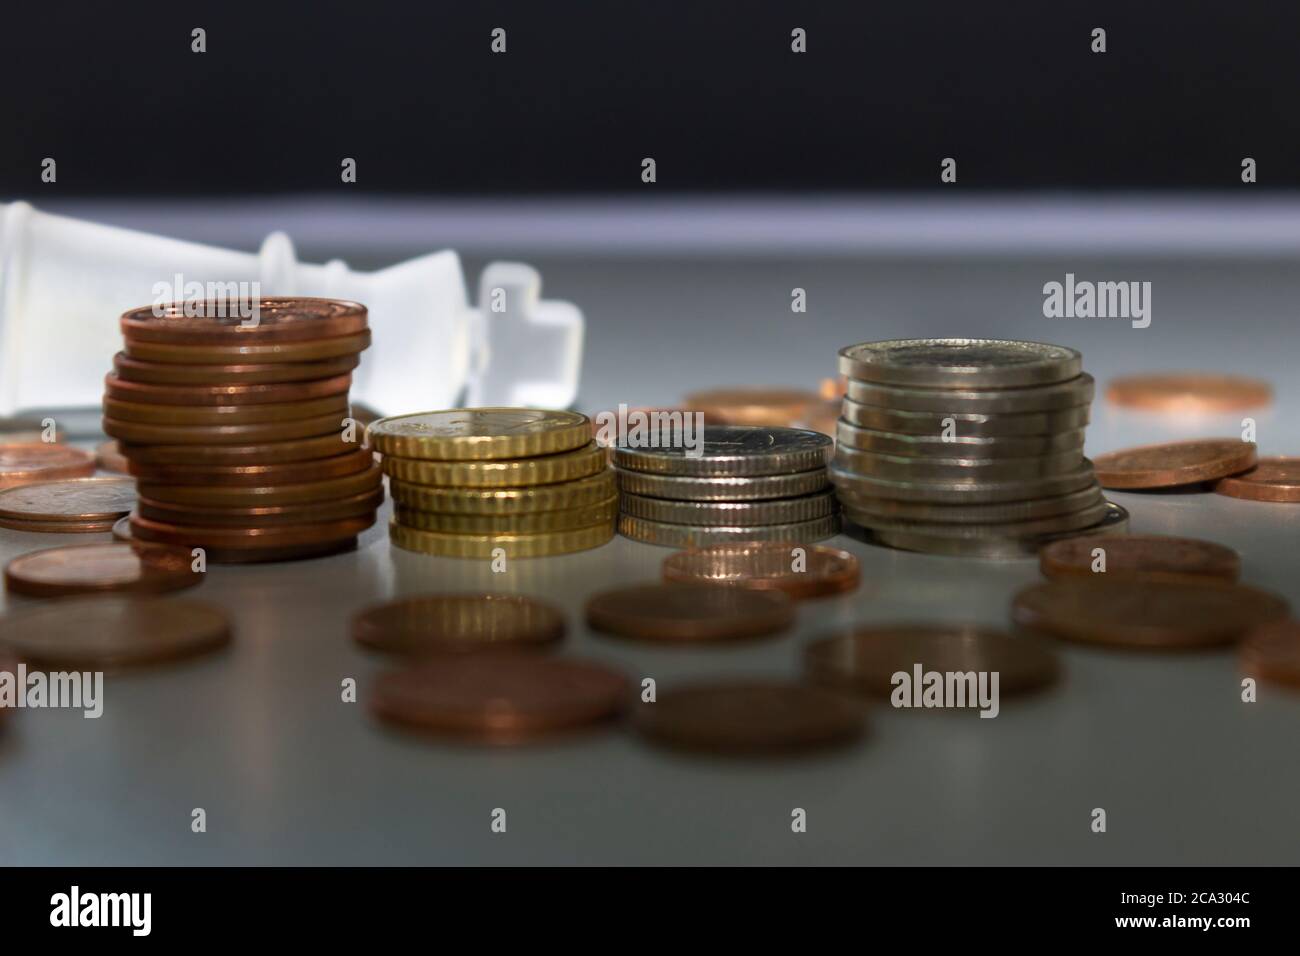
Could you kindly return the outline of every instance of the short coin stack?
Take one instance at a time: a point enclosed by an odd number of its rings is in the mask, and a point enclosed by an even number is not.
[[[802,429],[753,426],[705,426],[695,450],[683,446],[647,448],[620,446],[613,451],[620,492],[619,530],[625,536],[648,543],[677,547],[703,547],[733,541],[812,542],[839,532],[838,508],[828,479],[826,464],[834,443],[828,436]]]
[[[527,558],[586,550],[604,544],[613,537],[618,497],[605,450],[592,441],[591,421],[580,413],[519,408],[479,408],[433,411],[380,419],[369,426],[370,442],[382,456],[395,506],[389,537],[401,549],[458,558],[494,558],[499,548],[508,558]]]
[[[354,546],[357,534],[372,525],[383,498],[382,475],[349,418],[350,374],[370,340],[365,307],[354,303],[311,298],[267,298],[239,315],[230,303],[212,301],[133,310],[120,320],[126,343],[106,381],[103,430],[118,441],[138,486],[138,499],[128,527],[136,539],[205,549],[208,560],[219,562],[285,560],[331,553]]]
[[[970,339],[922,339],[875,342],[847,347],[840,352],[840,369],[849,379],[837,429],[838,447],[830,474],[846,516],[883,545],[925,552],[993,557],[1032,554],[1043,544],[1070,535],[1125,531],[1127,512],[1106,501],[1082,448],[1095,381],[1081,370],[1081,354],[1069,348],[1029,342]]]

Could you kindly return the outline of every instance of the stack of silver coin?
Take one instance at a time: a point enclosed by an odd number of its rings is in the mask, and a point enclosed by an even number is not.
[[[837,431],[838,446],[830,474],[846,517],[881,545],[933,553],[998,557],[1031,554],[1048,542],[1066,536],[1124,531],[1128,513],[1106,500],[1082,451],[1095,380],[1082,371],[1080,353],[1067,347],[1029,342],[969,339],[919,339],[863,343],[840,350],[840,369],[849,379]]]
[[[840,527],[834,490],[830,487],[826,466],[834,444],[829,437],[810,430],[751,426],[704,426],[702,441],[693,448],[678,447],[648,448],[619,446],[612,451],[620,492],[619,532],[642,542],[682,548],[707,546],[732,541],[774,541],[811,542],[835,535]]]

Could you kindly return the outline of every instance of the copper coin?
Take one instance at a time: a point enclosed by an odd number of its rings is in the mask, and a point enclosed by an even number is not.
[[[105,396],[116,400],[148,405],[213,406],[277,405],[314,400],[347,394],[353,377],[348,373],[323,379],[272,384],[159,385],[125,380],[115,373],[109,373],[105,379]]]
[[[238,425],[160,425],[125,421],[105,416],[102,421],[104,433],[129,444],[190,445],[243,445],[303,439],[342,432],[345,412],[334,412],[305,419]],[[128,458],[132,458],[130,452],[124,450]]]
[[[685,397],[683,406],[703,413],[707,422],[715,424],[791,427],[805,416],[809,409],[821,403],[822,399],[817,393],[803,390],[776,388],[726,388],[692,392]]]
[[[4,519],[0,521],[0,526],[12,530],[34,533],[54,534],[73,533],[97,533],[109,531],[114,524],[114,520],[78,521],[48,521],[44,520],[28,521],[17,519]]]
[[[5,580],[8,591],[38,597],[51,597],[104,592],[160,593],[192,587],[202,582],[203,574],[193,570],[191,553],[187,549],[139,542],[133,543],[115,542],[53,548],[29,553],[11,560],[5,568]]]
[[[1109,535],[1105,536],[1086,536],[1062,539],[1045,546],[1039,553],[1041,572],[1048,578],[1098,577],[1135,578],[1157,578],[1177,580],[1212,580],[1235,582],[1240,574],[1240,556],[1232,549],[1212,542],[1196,539],[1154,535]],[[1098,563],[1100,556],[1093,554],[1098,548],[1104,552],[1104,572]]]
[[[111,524],[130,511],[136,499],[135,482],[129,478],[101,477],[69,479],[18,486],[0,491],[0,527],[9,527],[11,522],[24,526],[46,522],[57,524],[86,523]]]
[[[160,502],[141,496],[136,503],[136,511],[141,517],[161,523],[202,526],[237,527],[264,527],[289,524],[304,524],[358,517],[374,513],[383,504],[384,492],[381,487],[371,491],[336,500],[312,502],[303,504],[269,505],[245,507],[223,507],[186,504],[182,505]]]
[[[432,594],[404,598],[366,608],[352,618],[352,635],[355,640],[375,650],[404,655],[423,655],[446,652],[455,653],[494,650],[534,649],[555,643],[564,636],[565,624],[562,613],[552,605],[528,597],[502,594]]]
[[[1234,476],[1222,479],[1215,484],[1214,489],[1217,493],[1235,498],[1275,502],[1300,502],[1300,457],[1270,457],[1261,459],[1253,469]]]
[[[214,606],[186,599],[137,596],[90,596],[68,598],[0,616],[0,647],[26,663],[50,667],[105,670],[146,665],[188,657],[220,648],[230,640],[230,626],[224,614]]]
[[[243,445],[156,445],[124,444],[121,449],[134,470],[134,465],[166,465],[240,467],[318,461],[354,451],[361,447],[358,443],[345,441],[346,432],[340,430],[312,438]]]
[[[1096,580],[1073,579],[1048,581],[1025,588],[1013,599],[1012,614],[1015,623],[1071,641],[1136,648],[1161,649],[1199,648],[1234,643],[1257,626],[1287,617],[1289,604],[1277,595],[1248,586],[1208,581],[1190,582],[1134,579]]]
[[[204,548],[206,559],[213,563],[259,563],[296,560],[326,556],[354,549],[357,540],[353,537],[314,545],[291,546],[282,548],[238,549]],[[143,542],[135,538],[131,526],[131,517],[126,517],[114,524],[111,530],[114,538],[119,541],[134,542],[151,547],[170,547],[152,542]]]
[[[359,353],[370,346],[371,332],[367,329],[357,334],[299,341],[219,345],[180,345],[141,341],[128,334],[125,338],[125,351],[130,357],[153,362],[208,365],[275,364],[319,361]]]
[[[753,638],[777,633],[790,627],[796,617],[793,602],[782,591],[739,588],[713,584],[650,584],[614,589],[597,594],[586,604],[586,621],[595,630],[630,638],[660,642],[691,643]]]
[[[96,463],[99,470],[122,474],[129,474],[129,463],[121,451],[119,443],[114,440],[109,440],[98,445],[95,450]]]
[[[826,689],[778,681],[745,680],[714,683],[702,683],[660,692],[656,702],[639,704],[636,711],[636,729],[655,743],[687,750],[726,754],[771,754],[807,751],[851,742],[861,736],[866,726],[862,706]]]
[[[327,501],[370,492],[382,487],[383,473],[379,466],[372,463],[366,470],[337,478],[284,485],[256,486],[221,486],[175,485],[164,482],[155,483],[141,480],[138,485],[139,494],[155,501],[173,504],[239,508],[294,504]]]
[[[66,478],[85,477],[92,475],[95,469],[95,460],[93,455],[83,450],[55,443],[33,442],[0,445],[0,489],[28,483]]]
[[[1120,406],[1167,412],[1196,413],[1230,412],[1268,405],[1272,399],[1272,388],[1267,382],[1241,377],[1211,373],[1183,372],[1145,374],[1114,379],[1108,384],[1106,396],[1111,403]]]
[[[857,626],[842,635],[820,640],[805,648],[805,665],[810,677],[819,682],[850,687],[868,694],[884,697],[892,696],[898,686],[893,677],[900,672],[911,678],[918,672],[998,674],[998,694],[1014,694],[1038,689],[1056,681],[1059,675],[1058,657],[1052,649],[1034,638],[964,625],[899,625],[895,626]],[[967,699],[968,707],[978,707],[978,699]],[[919,681],[912,686],[919,693]]]
[[[145,361],[119,352],[114,357],[114,368],[119,380],[169,386],[246,385],[265,384],[278,385],[286,383],[330,379],[349,373],[360,364],[360,356],[356,354],[310,362],[296,362],[222,365],[218,364],[198,365]]]
[[[1271,682],[1300,688],[1300,622],[1288,620],[1268,624],[1254,630],[1244,639],[1239,649],[1242,674]]]
[[[142,307],[123,313],[120,323],[124,335],[142,342],[198,345],[202,344],[221,345],[233,342],[293,342],[356,334],[367,328],[366,307],[353,302],[319,298],[265,298],[239,302],[211,300]]]
[[[1256,464],[1256,444],[1226,437],[1226,439],[1198,439],[1140,447],[1098,455],[1093,460],[1096,478],[1103,487],[1115,489],[1144,489],[1172,487],[1215,480],[1247,470]]]
[[[380,719],[431,733],[502,744],[515,743],[612,719],[625,707],[630,691],[629,682],[621,675],[599,664],[539,655],[470,655],[445,655],[410,668],[384,673],[376,681],[371,694],[371,709]]]
[[[120,401],[110,398],[103,399],[103,411],[106,416],[117,421],[148,425],[177,426],[219,426],[258,425],[283,421],[296,421],[326,415],[334,415],[339,420],[349,415],[349,402],[346,393],[300,402],[248,405],[201,405],[197,406],[159,405]]]
[[[663,564],[663,577],[667,582],[733,585],[763,589],[777,589],[796,599],[813,597],[854,590],[860,581],[859,562],[849,552],[823,545],[801,545],[772,542],[740,542],[678,552],[666,558]]]
[[[142,482],[175,485],[262,486],[294,484],[340,477],[366,470],[375,462],[369,447],[362,446],[346,453],[312,461],[257,465],[195,465],[130,463],[130,473]]]
[[[152,521],[134,513],[130,516],[132,535],[138,539],[176,545],[244,551],[254,551],[266,548],[296,548],[304,546],[323,546],[352,538],[374,524],[374,515],[307,524],[238,528],[172,524]]]

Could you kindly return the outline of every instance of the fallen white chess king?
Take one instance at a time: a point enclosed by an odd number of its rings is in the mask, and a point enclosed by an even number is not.
[[[338,259],[322,265],[298,263],[289,237],[279,231],[267,237],[255,255],[42,213],[24,202],[0,203],[0,417],[26,410],[100,405],[104,377],[123,344],[117,318],[123,311],[155,302],[158,283],[253,288],[265,296],[314,296],[354,300],[368,306],[373,343],[354,374],[352,398],[386,414],[450,407],[460,401],[470,406],[500,405],[566,408],[576,397],[584,331],[583,313],[571,303],[540,299],[541,277],[525,264],[494,262],[481,273],[479,306],[469,305],[459,257],[452,249],[425,255],[376,272],[357,272]]]

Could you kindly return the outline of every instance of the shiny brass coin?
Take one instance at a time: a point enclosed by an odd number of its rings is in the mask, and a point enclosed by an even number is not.
[[[612,470],[607,469],[585,478],[546,485],[516,488],[472,488],[440,487],[412,484],[390,477],[389,490],[396,503],[410,509],[449,515],[520,515],[559,510],[570,510],[597,505],[617,495],[617,488]]]
[[[245,365],[314,362],[354,355],[368,348],[372,339],[369,329],[356,334],[304,341],[222,345],[177,345],[142,341],[128,334],[125,339],[125,352],[129,357],[149,362],[206,365]]]
[[[1063,579],[1079,577],[1104,579],[1153,578],[1172,580],[1210,580],[1235,582],[1240,574],[1240,557],[1236,551],[1215,543],[1196,539],[1154,535],[1126,535],[1101,538],[1077,537],[1056,542],[1039,551],[1040,570],[1046,577]]]
[[[245,445],[318,437],[342,431],[345,413],[335,412],[314,417],[290,421],[276,421],[254,424],[222,425],[162,425],[130,422],[108,417],[103,418],[103,429],[106,434],[128,444],[187,445]],[[135,460],[130,450],[123,450],[128,459]]]
[[[431,594],[404,598],[367,607],[352,618],[351,631],[354,640],[374,650],[409,656],[503,650],[528,650],[546,647],[559,641],[565,633],[564,615],[553,605],[523,596],[503,594]]]
[[[224,614],[214,606],[183,598],[160,598],[140,596],[90,596],[68,598],[0,616],[0,646],[25,663],[47,667],[104,670],[141,666],[181,659],[214,650],[230,642],[230,626]]]
[[[1243,674],[1262,680],[1295,688],[1300,687],[1300,624],[1294,621],[1283,621],[1264,625],[1250,632],[1240,646],[1240,666]]]
[[[394,507],[395,521],[406,526],[434,532],[493,535],[500,534],[523,534],[575,530],[602,524],[612,526],[619,510],[617,497],[613,496],[603,502],[578,508],[518,514],[492,514],[474,515],[434,513],[409,508],[400,504]]]
[[[968,625],[919,625],[857,626],[842,634],[808,644],[804,657],[807,674],[816,682],[848,688],[879,697],[895,697],[901,688],[894,675],[901,673],[914,680],[911,687],[918,698],[922,691],[922,677],[925,673],[987,675],[986,682],[997,676],[996,694],[1012,695],[1037,690],[1057,681],[1060,671],[1057,655],[1051,647],[1036,639]],[[975,687],[966,681],[956,682],[954,689],[965,697],[964,708],[980,709]],[[902,706],[916,706],[911,693]]]
[[[518,744],[611,721],[626,707],[631,691],[627,678],[599,664],[535,654],[472,655],[447,656],[413,667],[381,674],[374,684],[370,698],[372,712],[381,720],[426,733],[493,744]]]
[[[193,570],[191,553],[187,549],[139,542],[131,543],[115,542],[53,548],[32,552],[11,560],[5,568],[5,583],[9,592],[38,597],[60,597],[69,595],[112,592],[159,593],[193,587],[203,580],[204,575]]]
[[[860,579],[859,563],[851,553],[826,546],[768,542],[737,542],[679,552],[666,558],[663,564],[663,580],[674,583],[700,583],[780,590],[796,600],[855,590]]]
[[[1097,479],[1105,488],[1124,489],[1165,488],[1216,480],[1248,470],[1256,465],[1257,457],[1256,444],[1232,438],[1217,439],[1198,439],[1145,446],[1099,455],[1093,461]]]
[[[130,517],[132,535],[138,539],[185,546],[250,551],[265,549],[325,545],[351,539],[374,524],[374,515],[308,524],[239,528],[192,525],[177,525],[149,520],[134,512]]]
[[[1108,401],[1115,405],[1163,412],[1197,414],[1238,411],[1271,404],[1273,392],[1269,383],[1253,379],[1213,373],[1177,372],[1173,373],[1151,373],[1113,379],[1105,390]]]
[[[98,469],[115,473],[124,474],[129,474],[129,464],[126,458],[122,455],[118,441],[111,440],[102,443],[95,448],[95,458]]]
[[[586,416],[575,412],[519,408],[473,408],[426,412],[379,419],[368,428],[369,442],[382,454],[411,459],[431,459],[443,461],[472,461],[514,459],[567,452],[591,443],[591,426]]]
[[[866,530],[867,538],[877,544],[909,551],[958,557],[974,557],[996,559],[1015,559],[1034,555],[1044,546],[1054,541],[1077,535],[1097,535],[1122,534],[1128,530],[1129,512],[1114,503],[1107,503],[1106,515],[1097,524],[1070,531],[1051,534],[1020,537],[1006,536],[959,536],[946,533],[946,526],[935,526],[926,532],[871,529]]]
[[[143,496],[136,502],[136,511],[143,518],[162,523],[184,525],[234,527],[265,527],[295,524],[299,525],[372,515],[383,504],[384,496],[382,486],[373,490],[340,499],[297,504],[226,507],[173,504],[155,501]]]
[[[183,345],[222,345],[238,342],[295,342],[358,334],[367,328],[366,306],[347,301],[308,297],[290,298],[259,298],[240,302],[212,300],[142,307],[123,313],[120,323],[124,336],[138,341]]]
[[[1079,490],[1095,483],[1092,465],[1085,457],[1079,467],[1068,472],[1028,479],[1013,479],[989,481],[959,478],[949,479],[897,480],[864,475],[832,466],[827,470],[830,479],[842,497],[860,496],[910,502],[964,504],[1008,502],[1055,496]]]
[[[617,476],[619,488],[624,492],[648,497],[682,501],[754,501],[810,495],[830,487],[825,467],[807,471],[781,475],[743,477],[697,477],[655,474],[614,469]]]
[[[718,424],[787,427],[792,427],[813,407],[821,403],[821,398],[816,392],[783,388],[757,388],[741,387],[705,390],[689,393],[683,401],[683,407],[704,413],[706,422]]]
[[[349,403],[347,393],[299,402],[252,405],[205,405],[189,406],[148,404],[104,398],[103,405],[105,415],[117,421],[150,425],[178,426],[249,425],[294,421],[324,416],[339,420],[348,415]]]
[[[870,477],[899,480],[939,480],[980,482],[1017,481],[1068,474],[1077,470],[1084,459],[1079,449],[1048,454],[1014,458],[906,457],[859,451],[841,444],[836,448],[834,465],[837,469]]]
[[[116,373],[109,373],[105,379],[106,396],[117,401],[151,405],[176,406],[213,406],[282,405],[317,400],[347,394],[353,377],[348,373],[323,379],[272,384],[159,385],[127,380]]]
[[[864,428],[901,433],[938,436],[944,433],[947,423],[951,420],[953,433],[962,437],[1005,437],[1050,435],[1082,428],[1090,422],[1090,406],[1086,404],[1052,411],[1013,413],[938,412],[908,411],[862,404],[845,398],[840,413],[845,421]]]
[[[1049,517],[1028,520],[985,524],[961,523],[942,523],[885,518],[862,512],[850,506],[844,506],[844,516],[862,527],[877,531],[939,535],[955,538],[1020,538],[1062,533],[1093,526],[1105,518],[1109,511],[1109,505],[1104,499],[1074,512]]]
[[[454,558],[492,558],[496,549],[501,549],[508,558],[528,558],[555,555],[587,550],[606,544],[615,535],[612,522],[581,529],[533,534],[465,534],[432,532],[411,528],[394,522],[389,525],[390,541],[399,548],[420,553]]]
[[[860,738],[866,726],[862,706],[826,689],[778,681],[747,680],[696,684],[660,690],[657,702],[638,705],[635,714],[636,729],[653,743],[698,752],[745,755],[805,752],[848,743]]]
[[[1222,479],[1215,483],[1214,490],[1218,494],[1241,499],[1276,502],[1300,502],[1300,457],[1269,457],[1259,459],[1255,467],[1240,474]]]
[[[1082,428],[1041,436],[981,437],[954,436],[945,440],[938,431],[932,435],[914,435],[863,428],[842,420],[836,426],[837,441],[848,448],[880,454],[907,457],[972,459],[1024,458],[1083,449],[1085,433]]]
[[[382,488],[382,473],[377,465],[372,465],[364,471],[325,480],[283,485],[255,486],[218,486],[180,485],[139,481],[139,494],[156,502],[217,507],[241,508],[326,502],[372,492]]]
[[[857,403],[899,411],[940,413],[944,415],[969,414],[1012,414],[1055,411],[1089,404],[1094,396],[1095,382],[1090,374],[1084,373],[1075,378],[1054,384],[1030,387],[991,389],[928,388],[887,385],[849,379],[847,397]]]
[[[1080,375],[1082,358],[1079,352],[1065,347],[1035,342],[981,339],[935,339],[880,340],[846,347],[839,351],[839,371],[851,379],[896,385],[935,388],[997,389],[1045,385],[1072,379]]]
[[[667,447],[618,447],[613,450],[614,464],[621,470],[696,477],[777,475],[811,470],[825,466],[834,442],[826,435],[806,430],[774,427],[705,425],[700,441],[689,447],[684,444]]]
[[[319,361],[225,365],[216,364],[196,365],[144,361],[119,352],[114,357],[114,370],[120,381],[189,387],[214,385],[218,386],[233,385],[243,386],[259,384],[281,385],[287,383],[333,379],[350,372],[360,364],[359,353]]]
[[[572,481],[603,471],[607,467],[606,453],[593,440],[578,450],[536,457],[508,460],[460,461],[434,461],[385,456],[382,462],[384,473],[403,482],[425,485],[468,487],[472,488],[532,486]]]
[[[1102,580],[1077,578],[1068,580],[1054,580],[1030,586],[1015,596],[1012,607],[1013,620],[1019,625],[1073,641],[1114,646],[1153,649],[1200,648],[1236,642],[1255,628],[1288,618],[1289,604],[1278,595],[1242,585],[1207,581],[1187,582],[1118,578]]]
[[[130,473],[146,484],[241,486],[274,486],[319,481],[342,477],[369,469],[374,463],[373,454],[367,446],[353,447],[352,451],[310,461],[257,465],[194,465],[129,463]]]
[[[318,461],[353,452],[362,446],[344,439],[347,433],[340,429],[317,437],[243,445],[153,445],[125,444],[122,449],[133,470],[138,465],[176,465],[202,467],[242,467]]]
[[[795,620],[794,603],[782,591],[735,588],[712,584],[655,583],[618,588],[596,594],[587,603],[585,613],[588,626],[601,632],[634,639],[668,643],[696,643],[741,640],[767,636],[787,630]]]
[[[696,548],[741,541],[787,542],[818,541],[839,533],[841,524],[837,514],[809,521],[781,524],[738,526],[714,526],[679,524],[653,521],[624,514],[619,516],[618,531],[625,536],[646,543],[677,548]]]
[[[95,469],[95,457],[86,451],[55,443],[33,442],[0,445],[0,489],[34,482],[91,476]]]
[[[620,509],[623,514],[652,521],[679,524],[709,526],[755,526],[813,521],[833,514],[838,510],[834,492],[827,490],[810,495],[791,498],[744,502],[673,501],[624,493],[620,497]]]
[[[945,524],[990,524],[1029,521],[1073,513],[1105,501],[1101,488],[1095,482],[1081,490],[1057,496],[1019,501],[964,505],[892,500],[860,495],[845,488],[838,491],[841,504],[859,513],[886,520],[898,520]]]
[[[131,510],[136,499],[135,484],[130,478],[102,477],[69,479],[18,486],[0,491],[0,528],[11,520],[26,523],[53,522],[106,522],[110,525]]]

